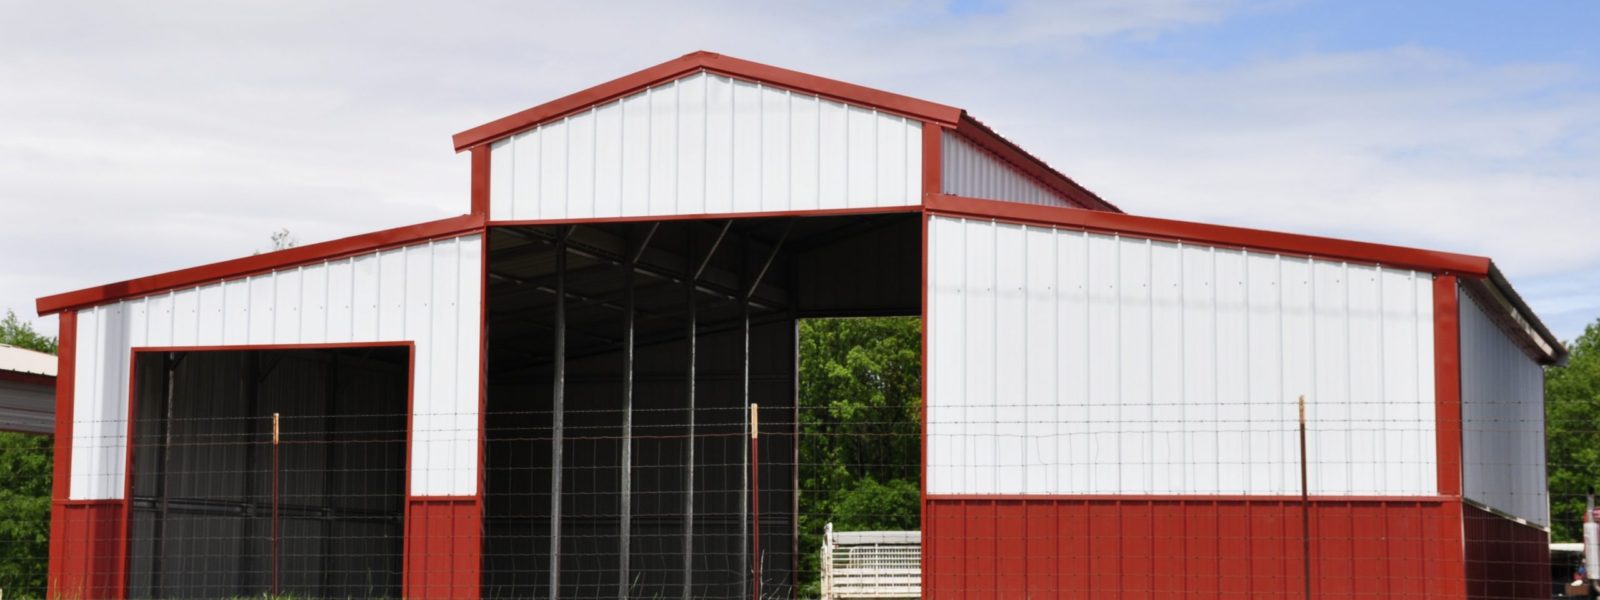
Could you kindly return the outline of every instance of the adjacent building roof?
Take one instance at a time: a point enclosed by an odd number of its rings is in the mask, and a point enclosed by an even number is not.
[[[57,370],[57,359],[55,355],[4,344],[0,344],[0,371],[10,374],[39,376],[52,378],[56,376]]]
[[[54,355],[4,344],[0,344],[0,431],[8,431],[43,434],[52,433],[54,425],[54,389],[57,371],[57,359]]]

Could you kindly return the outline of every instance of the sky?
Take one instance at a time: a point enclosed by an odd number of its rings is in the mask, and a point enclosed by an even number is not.
[[[713,51],[962,107],[1053,166],[1133,214],[1288,231],[1491,256],[1559,338],[1572,340],[1600,316],[1600,45],[1600,3],[1593,0],[1401,2],[1135,0],[890,2],[563,2],[0,2],[0,162],[0,304],[53,335],[57,320],[34,315],[36,297],[247,255],[269,247],[272,232],[286,227],[303,244],[464,213],[468,206],[468,161],[451,149],[450,134],[695,50]]]

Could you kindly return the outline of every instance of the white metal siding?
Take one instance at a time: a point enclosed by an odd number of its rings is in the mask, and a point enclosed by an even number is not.
[[[1424,273],[1203,246],[935,216],[929,238],[928,397],[928,493],[937,494],[1299,494],[1296,397],[1309,397],[1310,493],[1330,495],[1433,495],[1436,489],[1431,275]]]
[[[1518,348],[1469,295],[1461,293],[1460,309],[1464,495],[1469,499],[1543,526],[1549,524],[1546,471],[1543,373],[1541,367]]]
[[[106,499],[123,497],[131,350],[136,347],[348,343],[412,341],[415,345],[412,403],[411,495],[468,495],[476,492],[479,349],[482,244],[480,235],[468,235],[303,266],[94,307],[79,312],[70,497],[74,499]]]
[[[1049,188],[1009,163],[974,144],[958,133],[944,129],[942,139],[942,191],[947,194],[986,199],[1010,201],[1037,205],[1073,207],[1077,205],[1061,194]]]
[[[700,72],[586,110],[494,143],[491,147],[491,216],[497,220],[529,220],[818,210],[913,205],[921,202],[921,122],[766,85]]]

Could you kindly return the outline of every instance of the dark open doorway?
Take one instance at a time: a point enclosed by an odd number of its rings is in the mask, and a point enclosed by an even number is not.
[[[797,322],[810,317],[920,314],[921,215],[898,214],[503,227],[490,229],[487,310],[489,338],[485,468],[484,597],[631,597],[750,598],[758,586],[762,597],[794,597],[801,552],[798,515]],[[759,440],[750,440],[750,404],[760,405]]]
[[[301,598],[400,597],[410,347],[394,346],[208,351],[139,351],[135,357],[128,555],[129,598],[205,598],[259,596],[268,592]]]

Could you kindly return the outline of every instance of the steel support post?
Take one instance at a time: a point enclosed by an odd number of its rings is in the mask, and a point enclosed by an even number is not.
[[[172,442],[172,421],[174,414],[174,376],[177,362],[173,352],[162,353],[163,379],[163,398],[164,404],[159,426],[161,441],[154,480],[155,492],[158,503],[153,541],[151,575],[151,596],[160,598],[163,594],[163,564],[164,546],[168,531],[167,527],[170,506],[166,482]]]
[[[742,596],[748,597],[752,588],[750,582],[750,535],[749,511],[752,499],[750,488],[751,453],[749,445],[741,445],[742,455],[741,487],[744,497],[740,503],[740,555],[743,575],[741,579]],[[750,317],[749,302],[741,303],[742,352],[741,395],[745,412],[749,411],[751,406],[750,389]],[[742,428],[743,437],[748,439],[750,435],[750,422],[745,420]]]
[[[630,597],[631,521],[631,487],[633,440],[633,408],[635,377],[635,272],[634,265],[653,237],[659,224],[652,226],[648,234],[625,265],[624,280],[625,295],[624,372],[622,423],[621,471],[619,485],[620,500],[619,531],[619,565],[618,598],[625,599]]]
[[[565,312],[567,259],[566,250],[570,228],[559,239],[556,245],[556,292],[555,297],[554,366],[552,408],[551,467],[550,557],[549,598],[556,599],[560,594],[562,497],[564,429],[564,402],[566,359],[566,316]]]
[[[693,579],[693,556],[695,464],[696,422],[697,294],[694,282],[700,271],[696,270],[684,279],[687,315],[686,341],[687,345],[687,397],[686,484],[684,498],[686,515],[683,544],[683,584],[682,599],[688,600],[692,599]],[[686,236],[686,259],[694,254],[693,238],[691,234]]]

